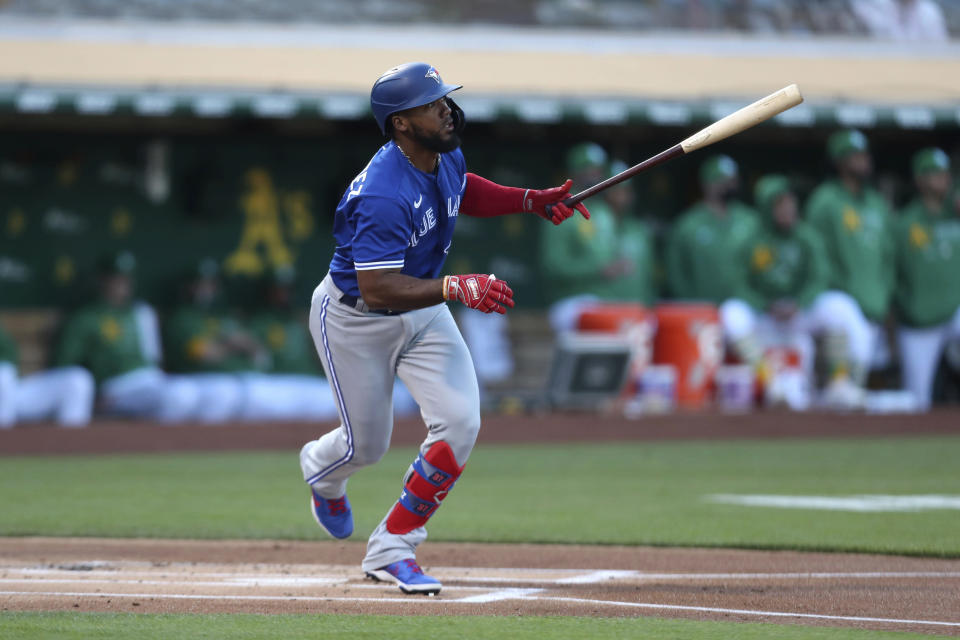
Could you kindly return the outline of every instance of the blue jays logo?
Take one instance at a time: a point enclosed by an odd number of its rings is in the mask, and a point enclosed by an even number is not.
[[[428,77],[434,79],[438,84],[442,84],[442,81],[438,72],[435,67],[430,67],[424,77]]]

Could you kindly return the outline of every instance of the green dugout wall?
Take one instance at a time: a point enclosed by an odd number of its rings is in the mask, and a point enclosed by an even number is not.
[[[333,212],[343,189],[382,142],[371,119],[334,121],[303,117],[278,119],[235,112],[210,121],[174,115],[152,119],[124,113],[95,115],[57,112],[0,114],[0,306],[8,308],[74,305],[90,292],[94,263],[103,252],[129,248],[137,257],[139,295],[162,306],[173,301],[178,279],[202,257],[216,258],[229,278],[234,303],[256,304],[256,281],[270,267],[293,263],[298,271],[298,301],[306,306],[312,289],[325,272],[333,246],[331,235]],[[469,169],[508,185],[550,186],[565,178],[564,153],[568,146],[584,140],[599,141],[615,155],[633,164],[671,145],[712,118],[706,106],[672,122],[631,119],[620,122],[589,121],[577,114],[543,120],[508,111],[478,123],[469,112],[464,148]],[[768,124],[635,179],[638,211],[661,233],[674,215],[697,198],[696,169],[713,152],[729,153],[740,162],[746,190],[765,171],[783,171],[793,176],[804,193],[827,173],[822,143],[838,121]],[[550,228],[532,215],[479,220],[461,216],[447,268],[451,272],[492,271],[510,281],[524,307],[540,307],[537,234]],[[880,185],[898,203],[909,195],[909,155],[916,149],[933,143],[955,152],[960,139],[954,126],[904,127],[891,118],[866,129],[874,146]]]

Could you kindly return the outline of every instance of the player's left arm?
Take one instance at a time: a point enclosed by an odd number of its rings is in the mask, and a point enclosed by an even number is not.
[[[357,270],[358,287],[365,302],[372,309],[408,310],[422,308],[450,300],[458,300],[470,308],[487,313],[495,312],[502,314],[514,306],[513,293],[507,284],[491,275],[481,274],[451,275],[436,279],[422,279],[402,274],[399,269]]]
[[[591,216],[583,203],[577,203],[572,209],[561,202],[569,196],[572,180],[568,179],[562,186],[542,190],[503,186],[472,173],[466,173],[467,182],[460,209],[465,215],[476,217],[489,217],[526,212],[533,213],[557,225],[573,215],[574,211],[578,211],[586,220]],[[551,205],[548,214],[546,208]]]

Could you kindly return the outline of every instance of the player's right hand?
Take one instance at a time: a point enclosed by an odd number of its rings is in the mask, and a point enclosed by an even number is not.
[[[495,312],[502,314],[506,314],[506,309],[514,307],[513,292],[505,282],[497,279],[493,274],[467,274],[445,276],[443,280],[443,296],[445,300],[457,299],[468,307],[487,313]]]
[[[571,208],[564,204],[563,200],[567,198],[573,183],[571,179],[567,179],[564,184],[558,187],[542,190],[528,189],[525,194],[523,204],[524,211],[531,212],[551,222],[555,225],[559,225],[565,220],[573,216],[574,212],[579,212],[585,220],[590,218],[590,214],[586,207],[583,203],[578,203]]]

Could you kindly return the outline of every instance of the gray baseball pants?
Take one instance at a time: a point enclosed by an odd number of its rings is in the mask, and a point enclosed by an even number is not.
[[[309,319],[310,330],[337,402],[341,426],[304,446],[299,457],[305,481],[322,497],[337,498],[345,494],[348,477],[360,469],[379,461],[389,447],[393,426],[392,393],[395,377],[401,378],[417,402],[428,431],[420,450],[424,454],[434,442],[445,441],[451,448],[459,465],[465,464],[474,445],[480,426],[478,384],[471,356],[445,303],[396,315],[370,314],[361,301],[355,308],[339,302],[341,294],[328,274],[314,292]],[[428,537],[424,526],[400,536],[387,532],[385,517],[371,535],[362,567],[367,572],[415,555],[416,547]]]

